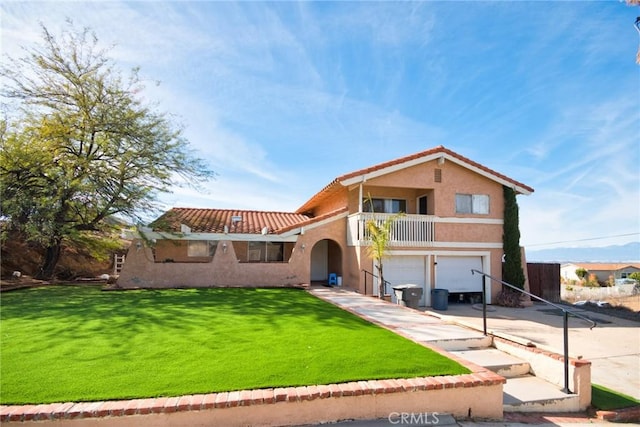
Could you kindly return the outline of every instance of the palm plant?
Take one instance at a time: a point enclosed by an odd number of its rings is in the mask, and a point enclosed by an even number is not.
[[[366,226],[370,243],[369,248],[368,246],[369,256],[376,262],[376,266],[379,282],[379,298],[383,298],[384,294],[384,286],[385,282],[383,272],[383,259],[388,256],[388,251],[391,239],[391,232],[394,222],[404,213],[398,213],[387,218],[381,222],[371,219],[367,221]]]

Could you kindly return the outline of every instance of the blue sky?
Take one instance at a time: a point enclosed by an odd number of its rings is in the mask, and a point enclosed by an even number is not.
[[[185,125],[185,135],[199,155],[219,174],[203,194],[184,188],[162,198],[167,207],[179,206],[293,211],[337,176],[384,161],[442,145],[536,189],[531,196],[519,196],[522,243],[532,249],[544,249],[559,241],[564,246],[602,246],[640,240],[640,67],[634,60],[640,37],[632,25],[640,9],[615,0],[592,2],[203,2],[110,2],[1,2],[2,52],[20,57],[20,46],[30,47],[40,38],[39,21],[57,34],[68,16],[78,27],[90,26],[105,45],[116,44],[110,55],[124,71],[138,65],[148,83],[144,96]]]

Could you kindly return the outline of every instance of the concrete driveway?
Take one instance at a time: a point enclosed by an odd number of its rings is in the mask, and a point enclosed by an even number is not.
[[[590,330],[589,324],[577,318],[569,318],[569,355],[573,357],[581,357],[592,362],[592,383],[602,385],[640,400],[640,323],[567,306],[598,323],[597,327]],[[526,308],[508,308],[488,305],[487,322],[488,332],[514,339],[520,342],[531,342],[538,347],[563,354],[563,318],[560,311],[540,303]],[[429,308],[426,311],[447,321],[482,330],[482,306],[466,304],[449,304],[447,311],[436,311]]]

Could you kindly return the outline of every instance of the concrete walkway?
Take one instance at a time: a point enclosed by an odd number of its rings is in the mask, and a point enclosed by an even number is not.
[[[469,328],[463,327],[443,321],[437,317],[426,315],[420,312],[364,295],[335,288],[322,288],[312,288],[310,292],[315,295],[369,320],[386,326],[415,341],[430,343],[449,350],[455,350],[456,341],[463,340],[467,342],[471,340],[477,340],[479,346],[486,342],[490,342],[490,338],[485,337],[482,333]]]
[[[640,400],[640,323],[567,306],[598,323],[597,328],[589,329],[589,324],[577,318],[569,318],[569,357],[586,359],[592,362],[592,382],[633,397]],[[388,326],[417,341],[427,341],[448,350],[456,350],[447,346],[446,341],[474,337],[482,340],[482,310],[469,304],[449,304],[447,311],[436,311],[422,308],[422,313],[395,305],[367,296],[334,288],[314,288],[311,292],[325,299],[367,318]],[[487,332],[525,344],[532,343],[537,347],[557,353],[563,354],[563,319],[560,312],[544,305],[536,304],[526,308],[509,308],[494,306],[488,306]]]
[[[581,357],[592,362],[591,372],[592,382],[633,397],[640,400],[640,323],[615,317],[567,306],[598,323],[597,328],[589,329],[589,324],[577,318],[569,318],[569,355],[576,358]],[[542,304],[535,304],[525,308],[510,308],[490,306],[487,315],[487,328],[490,333],[526,343],[531,342],[540,348],[563,354],[563,319],[560,312]],[[482,331],[482,307],[468,304],[449,304],[447,311],[434,311],[429,308],[424,312],[437,317],[446,322],[469,326],[479,331]]]

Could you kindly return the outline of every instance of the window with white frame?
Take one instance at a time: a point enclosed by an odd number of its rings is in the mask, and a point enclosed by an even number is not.
[[[205,240],[201,241],[188,241],[188,246],[187,253],[188,257],[212,257],[215,255],[215,251],[217,247],[217,241],[207,241]]]
[[[456,213],[463,214],[489,214],[489,195],[456,194]]]
[[[393,199],[373,198],[371,199],[365,199],[363,202],[363,212],[388,213],[399,213],[401,212],[406,213],[406,200],[400,199]]]

